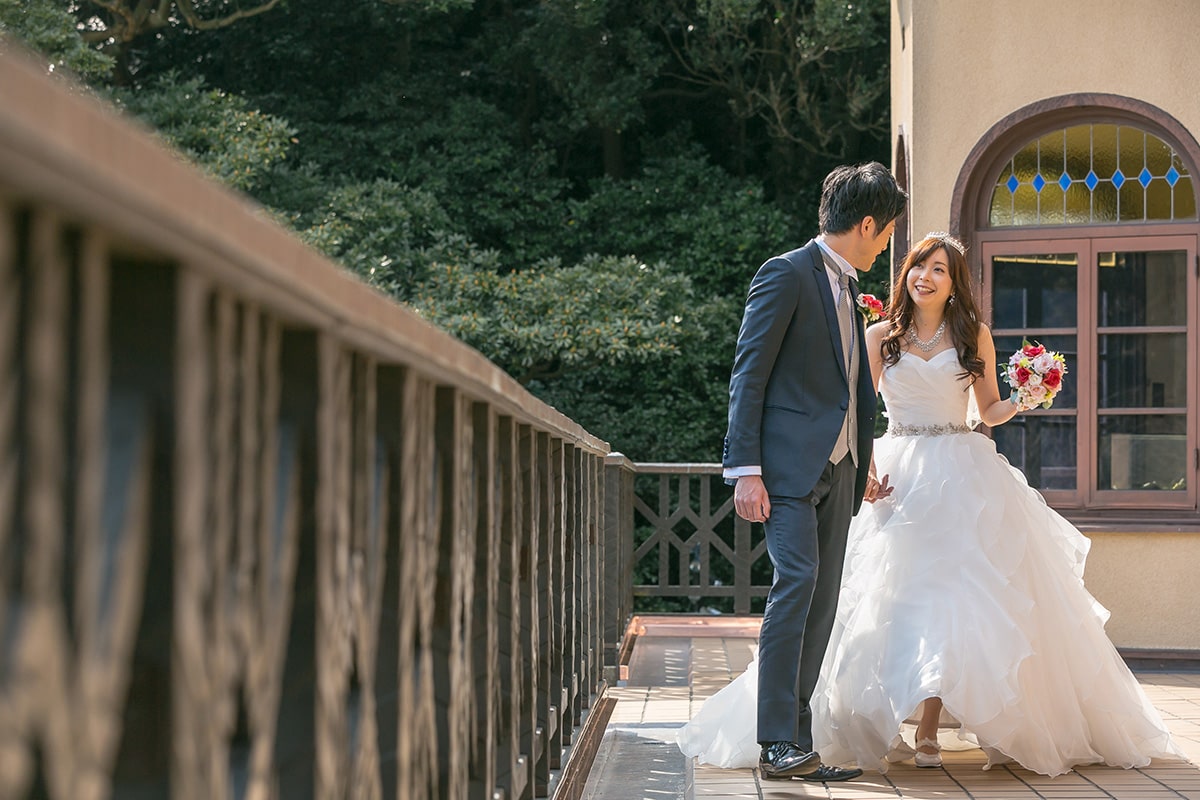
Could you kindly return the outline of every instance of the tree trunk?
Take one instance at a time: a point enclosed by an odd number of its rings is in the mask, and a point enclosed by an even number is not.
[[[616,179],[625,178],[625,168],[621,136],[619,131],[610,127],[606,127],[601,130],[603,153],[604,169],[606,176]]]
[[[130,67],[131,57],[130,48],[126,42],[118,42],[106,49],[114,56],[114,61],[110,79],[110,84],[116,87],[123,88],[129,87],[134,83]]]
[[[783,138],[771,138],[771,164],[770,169],[772,192],[775,200],[789,208],[795,208],[795,200],[794,195],[796,191],[795,183],[797,179],[796,162],[796,146]]]

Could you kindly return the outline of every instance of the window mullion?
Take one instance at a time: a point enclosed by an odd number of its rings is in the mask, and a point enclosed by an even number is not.
[[[1077,385],[1077,460],[1079,472],[1077,484],[1080,507],[1088,508],[1095,504],[1098,484],[1097,443],[1098,430],[1097,401],[1098,369],[1097,299],[1096,252],[1092,241],[1084,240],[1078,244],[1078,254],[1080,274],[1078,280],[1078,361],[1087,367],[1078,369],[1077,376],[1088,376],[1088,380]]]
[[[1177,326],[1144,326],[1108,326],[1098,327],[1096,330],[1097,335],[1116,334],[1166,334],[1187,333],[1189,329],[1188,326],[1179,325]]]
[[[1200,398],[1200,389],[1196,386],[1200,380],[1200,352],[1197,326],[1194,321],[1198,319],[1198,302],[1197,295],[1200,290],[1200,280],[1197,275],[1198,269],[1187,269],[1188,299],[1188,320],[1193,321],[1188,327],[1187,337],[1188,357],[1185,363],[1191,364],[1192,376],[1187,385],[1187,438],[1191,460],[1190,471],[1184,471],[1192,476],[1188,483],[1188,496],[1193,509],[1197,508],[1197,500],[1200,495],[1200,449],[1200,422],[1197,418]],[[1187,248],[1189,265],[1195,265],[1200,269],[1200,253],[1197,249],[1197,238],[1193,236]]]

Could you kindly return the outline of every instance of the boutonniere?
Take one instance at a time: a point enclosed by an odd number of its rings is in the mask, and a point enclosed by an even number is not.
[[[857,303],[858,309],[867,323],[873,323],[883,318],[884,306],[880,300],[870,293],[860,293],[857,298]]]

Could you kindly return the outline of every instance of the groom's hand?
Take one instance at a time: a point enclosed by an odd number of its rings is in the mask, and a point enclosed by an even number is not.
[[[770,515],[771,503],[760,475],[746,475],[738,478],[735,488],[735,508],[737,515],[751,522],[764,522]]]

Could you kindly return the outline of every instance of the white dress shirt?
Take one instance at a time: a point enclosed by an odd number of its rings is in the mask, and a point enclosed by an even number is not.
[[[841,299],[840,273],[848,273],[852,279],[857,279],[857,270],[839,254],[829,247],[822,236],[818,236],[816,242],[822,250],[841,270],[836,271],[830,267],[829,262],[825,263],[827,276],[829,280],[835,308]],[[761,465],[746,466],[729,467],[723,469],[723,477],[732,479],[749,475],[762,475]]]

